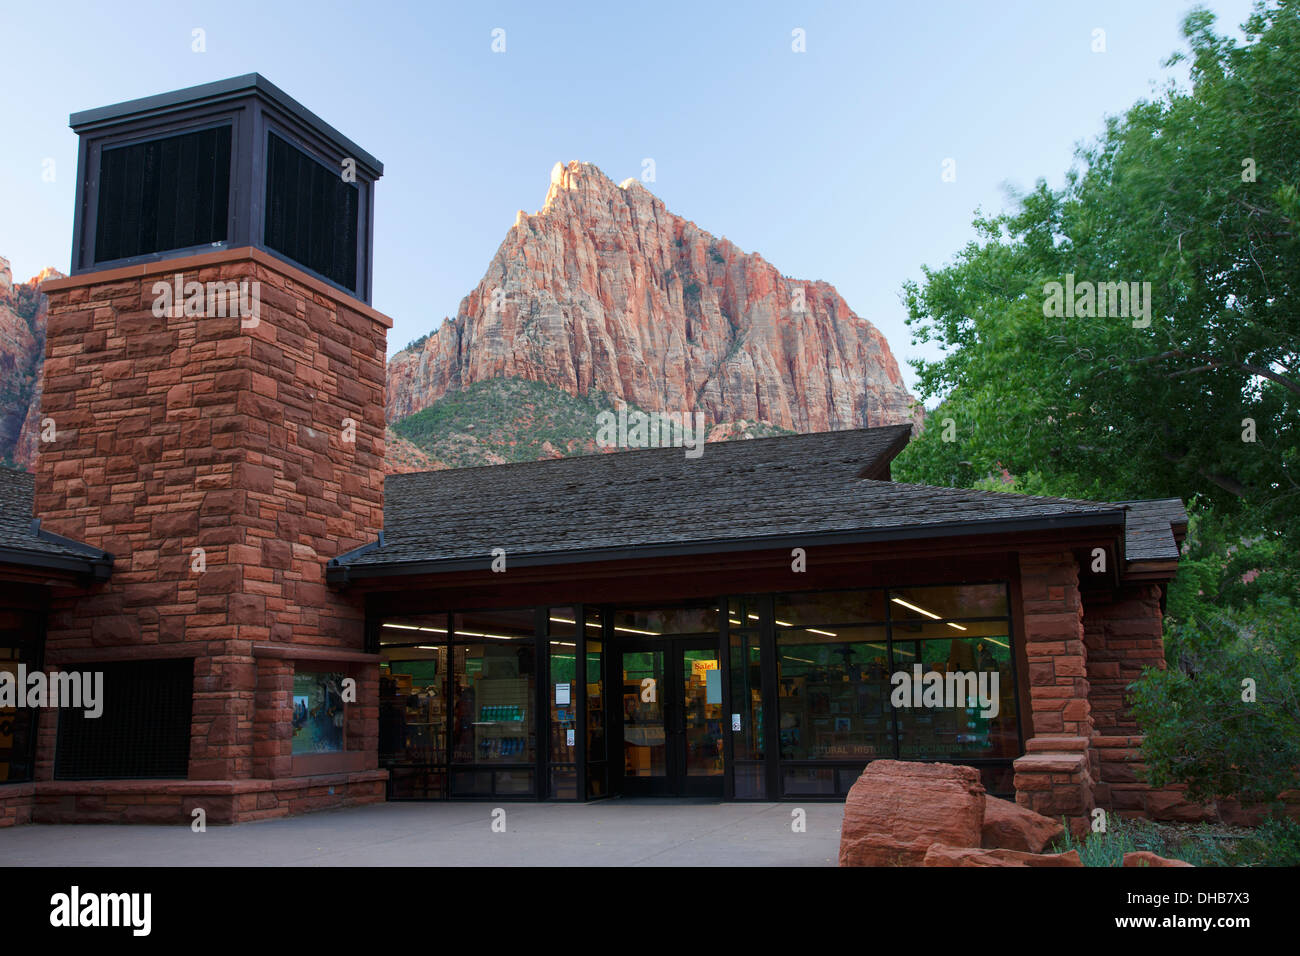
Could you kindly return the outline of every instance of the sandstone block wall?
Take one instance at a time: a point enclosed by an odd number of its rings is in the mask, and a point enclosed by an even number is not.
[[[1027,553],[1020,556],[1022,607],[1021,611],[1030,690],[1030,727],[1026,727],[1026,736],[1091,737],[1092,721],[1083,619],[1083,605],[1079,593],[1077,564],[1069,552],[1039,554]]]
[[[24,824],[32,821],[35,786],[32,782],[0,786],[0,828]]]
[[[1120,816],[1182,822],[1221,820],[1228,823],[1255,824],[1263,818],[1263,810],[1227,799],[1206,806],[1188,801],[1184,785],[1153,786],[1144,781],[1140,731],[1126,701],[1126,689],[1146,667],[1164,667],[1160,586],[1143,584],[1079,592],[1077,564],[1070,553],[1021,554],[1022,616],[1031,695],[1025,754],[1014,763],[1016,803],[1053,818],[1065,817],[1077,834],[1088,828],[1093,810],[1099,807]],[[1286,795],[1287,815],[1300,816],[1300,794]]]
[[[114,552],[113,577],[92,595],[52,603],[45,652],[50,665],[181,656],[195,658],[190,780],[227,780],[286,775],[285,681],[306,658],[288,660],[266,656],[268,646],[353,652],[356,659],[317,667],[357,676],[363,695],[348,719],[348,749],[371,747],[377,737],[377,666],[363,659],[364,607],[326,588],[323,567],[328,558],[375,539],[382,527],[385,343],[387,320],[350,298],[261,252],[246,248],[50,283],[42,417],[54,420],[56,441],[43,445],[38,461],[35,506],[44,528]],[[179,272],[185,281],[258,282],[261,302],[255,322],[237,315],[154,315],[154,282],[172,282]],[[54,739],[51,720],[42,722],[38,780],[53,780]]]
[[[1087,650],[1091,708],[1096,732],[1108,735],[1131,735],[1140,730],[1127,705],[1125,688],[1139,677],[1145,667],[1165,667],[1160,587],[1151,583],[1132,586],[1088,592],[1085,597],[1084,638]]]

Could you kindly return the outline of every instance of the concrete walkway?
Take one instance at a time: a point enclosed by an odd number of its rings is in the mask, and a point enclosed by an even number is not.
[[[0,866],[272,866],[295,865],[402,866],[517,865],[666,866],[832,866],[836,863],[843,806],[839,803],[722,803],[713,801],[614,799],[586,804],[542,803],[389,803],[191,832],[187,827],[90,825],[30,825],[0,830]],[[792,832],[793,812],[797,807],[806,813],[806,832]],[[493,810],[505,810],[505,832],[492,832]]]

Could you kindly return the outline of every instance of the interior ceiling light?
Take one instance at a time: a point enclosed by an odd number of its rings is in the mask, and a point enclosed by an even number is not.
[[[936,620],[940,619],[940,616],[910,603],[900,598],[895,597],[890,599],[895,603],[922,614],[927,617]]]

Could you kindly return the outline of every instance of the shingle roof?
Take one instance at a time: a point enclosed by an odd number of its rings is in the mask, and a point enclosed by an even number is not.
[[[0,563],[92,573],[106,574],[112,558],[106,552],[40,529],[39,524],[33,521],[34,475],[0,466]]]
[[[1185,532],[1187,524],[1187,515],[1181,498],[1119,502],[1128,507],[1125,540],[1126,557],[1129,562],[1178,560],[1179,554],[1178,536]]]
[[[618,554],[758,547],[801,538],[831,540],[838,536],[924,537],[1069,525],[1124,525],[1127,508],[1121,504],[907,484],[862,477],[866,474],[885,474],[883,466],[904,446],[911,427],[904,425],[708,444],[701,458],[688,459],[680,448],[644,450],[553,460],[388,476],[385,491],[385,528],[381,542],[343,555],[330,565],[364,574],[430,564],[450,569],[488,560],[493,548],[504,548],[511,562],[545,563]]]

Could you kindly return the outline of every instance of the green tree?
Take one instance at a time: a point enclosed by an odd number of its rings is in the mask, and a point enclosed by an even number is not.
[[[1215,589],[1235,596],[1226,577],[1252,551],[1294,587],[1300,552],[1300,422],[1300,150],[1300,1],[1282,0],[1273,7],[1258,6],[1244,28],[1244,44],[1216,34],[1212,14],[1197,9],[1183,23],[1190,52],[1170,58],[1191,67],[1187,89],[1170,82],[1159,95],[1108,121],[1097,141],[1078,150],[1077,165],[1058,191],[1041,181],[1006,214],[975,218],[976,238],[944,268],[924,270],[924,282],[904,286],[915,341],[938,341],[946,355],[938,361],[914,361],[922,399],[943,398],[926,431],[899,459],[895,474],[902,480],[971,486],[1004,467],[1016,476],[1033,474],[1039,492],[1100,499],[1176,496],[1205,509],[1220,545],[1244,548],[1235,560],[1223,559]],[[1118,316],[1119,285],[1089,303],[1081,294],[1065,309],[1050,284],[1136,284],[1143,305]]]

